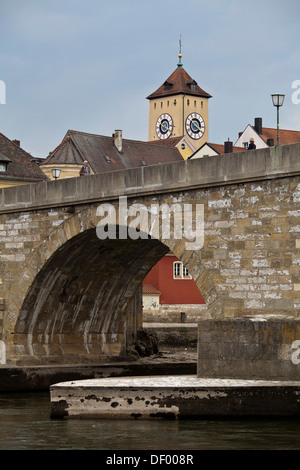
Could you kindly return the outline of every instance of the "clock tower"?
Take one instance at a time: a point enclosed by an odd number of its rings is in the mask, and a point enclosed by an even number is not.
[[[212,96],[200,88],[196,81],[191,78],[185,70],[181,62],[182,55],[180,51],[179,56],[179,61],[175,70],[163,84],[154,92],[147,97],[149,101],[149,128],[148,141],[154,141],[168,143],[168,139],[183,137],[191,144],[191,148],[197,149],[208,141],[208,100]]]

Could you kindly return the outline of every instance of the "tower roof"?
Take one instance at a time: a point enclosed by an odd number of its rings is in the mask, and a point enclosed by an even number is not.
[[[212,96],[200,88],[196,81],[192,79],[182,66],[181,62],[180,60],[178,66],[175,70],[163,84],[154,92],[147,97],[149,100],[161,97],[171,96],[179,94],[183,94],[202,97],[206,98],[210,98]]]

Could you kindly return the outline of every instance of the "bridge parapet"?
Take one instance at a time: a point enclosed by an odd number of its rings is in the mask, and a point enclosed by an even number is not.
[[[91,203],[97,201],[112,200],[121,196],[133,197],[182,191],[255,181],[295,175],[300,173],[300,144],[280,146],[278,152],[274,147],[269,148],[184,161],[116,171],[92,175],[87,178],[81,177],[52,181],[46,181],[41,183],[0,189],[0,213],[39,209]]]

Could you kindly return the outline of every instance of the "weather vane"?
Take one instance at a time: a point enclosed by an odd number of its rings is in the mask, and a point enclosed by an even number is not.
[[[177,64],[179,68],[182,67],[183,63],[182,65],[181,58],[182,58],[181,47],[181,36],[180,34],[179,45],[179,55],[178,53],[179,60],[178,64]]]

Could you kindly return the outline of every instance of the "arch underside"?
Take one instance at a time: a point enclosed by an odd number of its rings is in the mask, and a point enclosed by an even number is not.
[[[38,359],[39,363],[57,362],[58,358],[64,363],[75,362],[100,362],[124,355],[134,341],[142,313],[142,298],[141,287],[143,279],[151,269],[170,249],[157,239],[120,240],[116,239],[99,240],[94,229],[90,229],[72,238],[56,251],[37,275],[23,303],[15,329],[15,344],[22,344],[24,349],[24,358]]]

